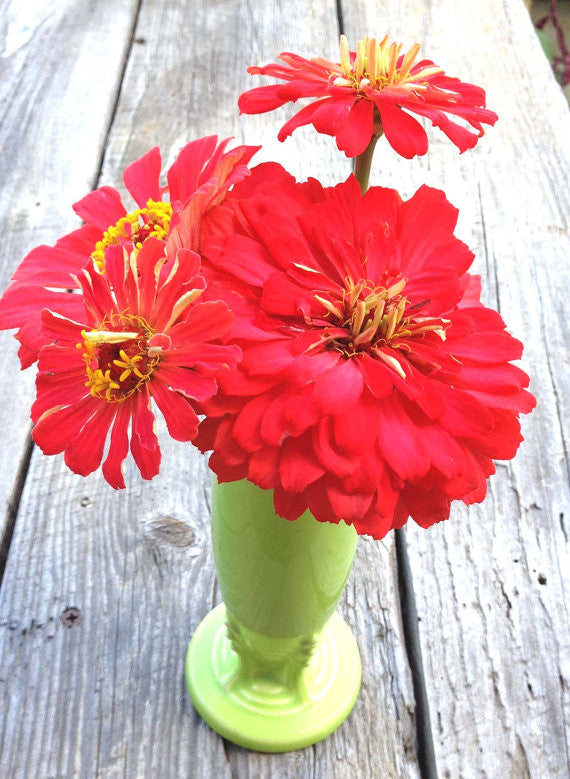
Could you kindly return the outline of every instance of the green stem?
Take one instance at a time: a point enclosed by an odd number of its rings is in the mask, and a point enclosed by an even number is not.
[[[353,172],[361,187],[362,195],[366,192],[368,188],[371,164],[376,144],[382,134],[381,130],[373,135],[368,146],[362,154],[354,158]]]

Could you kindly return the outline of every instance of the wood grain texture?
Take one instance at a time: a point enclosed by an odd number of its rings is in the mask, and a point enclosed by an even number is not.
[[[186,643],[202,618],[219,599],[209,541],[208,476],[205,460],[190,448],[164,438],[162,474],[150,484],[143,483],[132,465],[128,468],[126,493],[113,493],[98,474],[83,480],[66,471],[62,459],[33,454],[0,598],[0,694],[4,713],[0,742],[0,775],[18,776],[283,777],[419,776],[415,739],[414,699],[400,621],[393,541],[361,542],[355,567],[341,607],[354,628],[363,656],[364,678],[361,696],[349,720],[326,742],[293,754],[276,756],[251,753],[221,740],[195,714],[184,688],[183,666]],[[106,144],[101,182],[117,185],[123,167],[158,142],[168,164],[187,139],[214,132],[268,145],[260,159],[277,158],[299,176],[316,175],[332,184],[348,174],[349,166],[323,137],[276,144],[279,116],[237,118],[237,94],[249,85],[245,66],[289,48],[334,52],[338,31],[335,3],[299,2],[294,7],[264,3],[240,5],[236,0],[184,3],[148,0],[142,3],[111,131]]]
[[[76,0],[28,0],[24,3],[5,0],[0,4],[0,175],[2,182],[0,205],[2,240],[0,247],[0,291],[4,291],[17,265],[29,250],[42,243],[51,244],[61,235],[80,224],[70,205],[95,185],[101,156],[117,90],[119,86],[137,0],[101,1],[97,5]],[[3,331],[0,335],[0,358],[4,367],[0,374],[0,397],[10,397],[9,412],[2,415],[2,445],[0,449],[0,540],[12,518],[9,503],[26,448],[29,409],[33,394],[34,371],[19,375],[16,357],[17,346],[10,334]]]
[[[390,4],[360,0],[342,9],[349,39],[386,31],[405,42],[424,41],[423,51],[455,74],[487,87],[488,102],[502,117],[475,149],[460,157],[451,143],[432,132],[428,157],[407,162],[380,145],[371,181],[398,187],[407,197],[423,182],[442,188],[460,209],[459,234],[475,250],[488,301],[499,306],[512,332],[527,344],[524,366],[531,374],[540,407],[524,424],[526,441],[513,465],[500,465],[483,506],[454,511],[452,521],[426,532],[410,526],[407,533],[439,774],[443,777],[551,777],[567,775],[568,670],[567,571],[568,474],[566,461],[568,408],[567,317],[562,300],[567,285],[568,113],[518,0],[464,4],[439,0]],[[185,643],[201,619],[218,599],[209,539],[208,474],[205,462],[191,447],[166,443],[162,475],[147,485],[129,465],[126,493],[113,493],[98,474],[83,480],[68,472],[61,459],[33,454],[0,598],[0,776],[207,777],[418,777],[414,698],[402,635],[392,538],[379,544],[363,538],[341,608],[356,632],[363,657],[364,686],[351,718],[326,742],[290,755],[271,756],[247,752],[220,739],[194,713],[183,684]],[[102,183],[118,184],[122,167],[158,142],[168,163],[188,139],[213,132],[264,145],[259,159],[278,159],[298,176],[317,175],[328,184],[342,179],[350,169],[331,141],[304,128],[285,144],[276,142],[277,128],[291,112],[237,118],[236,95],[253,83],[245,73],[247,63],[272,60],[280,50],[335,55],[337,30],[335,3],[260,3],[143,1],[130,50],[134,2],[69,3],[36,3],[32,24],[15,3],[2,17],[5,79],[0,80],[3,193],[0,210],[6,236],[0,261],[3,285],[26,250],[41,242],[50,242],[77,223],[67,205],[93,186],[104,146]],[[0,390],[15,399],[2,418],[5,432],[0,471],[0,500],[10,494],[20,457],[31,388],[17,376],[13,345],[7,344]],[[116,88],[127,49],[130,55],[115,112]]]
[[[568,224],[569,204],[568,187],[570,121],[567,105],[551,73],[521,2],[462,4],[433,0],[419,16],[404,1],[387,20],[383,2],[361,4],[345,17],[351,39],[373,30],[380,35],[386,30],[407,44],[422,40],[422,52],[446,68],[447,72],[486,87],[489,106],[499,112],[500,120],[475,149],[459,158],[453,146],[433,129],[428,156],[410,163],[396,158],[386,145],[377,155],[372,181],[398,186],[407,196],[423,181],[443,189],[460,211],[458,233],[477,254],[475,268],[483,277],[484,299],[500,310],[512,333],[525,342],[524,365],[539,403],[532,416],[523,420],[524,443],[512,464],[499,464],[484,504],[467,509],[455,506],[451,520],[426,532],[410,523],[407,532],[438,770],[441,777],[560,777],[568,775],[569,672],[568,573],[568,383]]]

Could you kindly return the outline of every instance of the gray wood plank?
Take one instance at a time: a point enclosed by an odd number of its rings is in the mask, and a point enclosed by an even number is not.
[[[438,769],[442,777],[551,777],[568,775],[569,670],[568,581],[568,385],[566,290],[568,286],[568,141],[570,126],[567,105],[541,51],[522,2],[462,4],[433,0],[420,15],[410,2],[387,10],[382,2],[360,3],[345,18],[351,39],[371,31],[381,35],[386,31],[408,44],[422,40],[422,53],[445,67],[449,73],[486,87],[489,107],[499,112],[500,120],[475,149],[459,157],[449,142],[432,130],[428,157],[409,163],[380,148],[373,172],[373,183],[390,183],[410,193],[423,181],[444,189],[461,212],[458,233],[477,254],[475,269],[483,275],[484,298],[501,311],[511,331],[526,344],[523,366],[531,376],[531,388],[538,397],[538,409],[522,423],[525,440],[513,464],[499,464],[485,504],[468,509],[456,507],[449,522],[425,531],[410,524],[407,533]]]
[[[61,235],[78,226],[80,222],[71,209],[71,204],[94,186],[123,66],[123,62],[137,4],[136,0],[102,1],[96,4],[70,0],[54,3],[49,0],[3,1],[0,8],[0,175],[2,182],[0,205],[2,240],[0,247],[0,290],[4,291],[19,262],[30,249],[41,243],[51,244]],[[12,521],[10,501],[25,452],[29,427],[27,420],[33,394],[34,370],[20,375],[16,356],[17,346],[10,333],[0,332],[0,352],[3,368],[0,374],[0,396],[10,398],[9,408],[2,415],[2,445],[0,449],[0,540]]]
[[[209,540],[207,500],[209,478],[204,461],[193,449],[169,442],[163,446],[163,470],[155,482],[143,483],[130,465],[125,494],[112,493],[98,474],[83,480],[66,471],[61,458],[45,458],[34,452],[0,598],[4,728],[0,737],[0,771],[12,776],[52,775],[182,777],[277,776],[281,777],[418,776],[412,684],[402,638],[392,538],[379,544],[364,540],[341,608],[354,628],[364,658],[363,690],[349,721],[328,741],[294,754],[275,756],[251,753],[224,742],[197,717],[183,688],[183,663],[186,644],[200,620],[218,599]],[[259,59],[268,60],[284,49],[334,52],[338,30],[335,3],[299,2],[294,9],[269,2],[243,6],[236,1],[179,3],[144,0],[104,161],[102,183],[118,184],[121,168],[158,141],[168,162],[188,139],[216,131],[255,143],[269,141],[260,159],[276,158],[299,176],[318,175],[330,184],[344,178],[350,167],[323,137],[277,144],[278,116],[237,118],[237,95],[250,84],[244,68]],[[69,621],[71,607],[81,612],[81,620]]]

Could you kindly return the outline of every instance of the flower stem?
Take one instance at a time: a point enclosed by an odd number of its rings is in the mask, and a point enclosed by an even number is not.
[[[371,164],[376,144],[382,134],[382,130],[381,130],[373,135],[368,146],[362,154],[354,158],[353,172],[360,185],[362,193],[363,194],[367,191],[369,180]]]

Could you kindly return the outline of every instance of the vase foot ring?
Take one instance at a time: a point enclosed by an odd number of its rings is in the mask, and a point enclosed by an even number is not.
[[[358,648],[350,628],[337,613],[332,616],[323,629],[314,652],[304,673],[302,691],[292,690],[263,678],[243,679],[237,673],[239,661],[228,640],[225,622],[226,612],[224,604],[220,604],[204,618],[194,635],[187,651],[185,672],[188,689],[196,710],[211,728],[230,741],[247,748],[265,752],[286,752],[309,746],[325,738],[343,722],[354,706],[361,685],[361,663]]]

